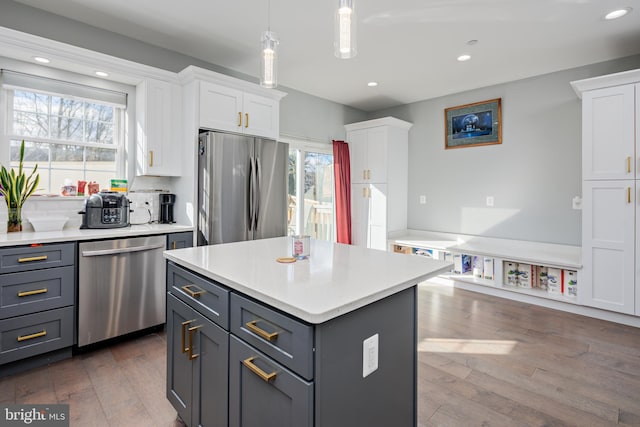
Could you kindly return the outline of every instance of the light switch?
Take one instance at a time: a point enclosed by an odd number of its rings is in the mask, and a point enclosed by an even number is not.
[[[363,379],[369,375],[378,369],[379,338],[378,333],[368,338],[363,341]]]
[[[494,205],[494,197],[492,196],[487,196],[486,199],[486,206],[491,207],[495,206]]]
[[[426,204],[426,196],[424,195],[420,195],[419,198],[419,203],[422,204]]]

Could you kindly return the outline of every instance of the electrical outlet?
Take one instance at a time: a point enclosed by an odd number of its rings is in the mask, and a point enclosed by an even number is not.
[[[424,195],[420,195],[419,198],[419,203],[422,204],[426,204],[426,196]]]
[[[363,341],[363,379],[369,375],[378,369],[379,338],[378,333],[368,338]]]
[[[486,206],[491,207],[495,206],[494,205],[494,197],[492,196],[487,196],[486,199]]]

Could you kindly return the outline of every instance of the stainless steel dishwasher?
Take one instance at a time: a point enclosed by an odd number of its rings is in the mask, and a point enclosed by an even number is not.
[[[78,346],[83,346],[146,328],[165,323],[166,291],[165,264],[162,253],[166,245],[166,237],[163,235],[88,242],[79,242],[78,309]]]

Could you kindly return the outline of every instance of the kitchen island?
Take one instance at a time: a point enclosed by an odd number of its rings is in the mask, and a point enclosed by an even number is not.
[[[167,396],[187,425],[274,426],[416,426],[416,373],[417,367],[416,284],[450,269],[451,263],[320,241],[312,241],[310,258],[292,263],[278,263],[276,258],[289,256],[290,238],[278,238],[174,250],[164,254],[169,261],[168,274],[167,335],[168,349]]]

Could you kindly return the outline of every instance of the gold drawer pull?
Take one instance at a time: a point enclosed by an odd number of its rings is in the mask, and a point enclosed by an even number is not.
[[[177,248],[177,244],[176,241],[173,241],[171,246],[173,247],[171,248],[175,250]]]
[[[628,156],[627,159],[627,173],[631,173],[631,156]]]
[[[24,258],[20,258],[18,259],[18,263],[30,262],[34,261],[38,261],[47,260],[48,258],[48,256],[47,255],[43,255],[41,256],[30,257]]]
[[[190,324],[195,321],[195,319],[187,321],[181,323],[182,327],[181,326],[182,331],[181,338],[181,347],[182,353],[186,353],[189,349],[186,345],[186,338],[185,340],[186,334],[186,327]]]
[[[20,342],[36,338],[46,336],[47,334],[46,330],[43,330],[43,331],[29,335],[19,336],[17,337],[17,341]]]
[[[195,326],[188,329],[188,339],[189,343],[188,352],[188,360],[193,360],[200,356],[198,355],[200,354],[193,354],[193,334],[194,332],[202,327],[202,325],[198,325],[200,326]]]
[[[26,291],[18,292],[17,296],[19,297],[23,297],[45,293],[49,290],[47,288],[43,288],[41,289]]]
[[[268,374],[261,369],[256,365],[252,362],[257,358],[253,356],[243,360],[243,365],[257,375],[266,382],[270,382],[274,380],[277,374],[276,372],[272,372]]]
[[[188,284],[190,285],[185,285],[181,287],[181,289],[194,298],[198,298],[203,294],[206,292],[194,284]],[[195,291],[190,288],[194,287],[199,289]]]
[[[261,337],[269,341],[273,341],[277,339],[278,335],[278,332],[275,332],[269,333],[260,328],[256,325],[258,321],[259,320],[252,320],[254,321],[247,322],[246,325],[247,328]]]
[[[630,204],[631,204],[632,200],[631,199],[631,189],[629,186],[627,189],[627,203]]]

